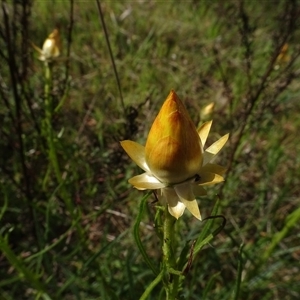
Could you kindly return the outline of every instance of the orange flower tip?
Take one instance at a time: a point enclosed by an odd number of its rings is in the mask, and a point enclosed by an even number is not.
[[[172,89],[153,123],[148,136],[145,148],[145,155],[146,161],[150,169],[157,178],[164,182],[171,183],[178,183],[194,175],[201,166],[203,158],[203,150],[200,139],[195,126],[190,117],[186,109],[174,90]]]

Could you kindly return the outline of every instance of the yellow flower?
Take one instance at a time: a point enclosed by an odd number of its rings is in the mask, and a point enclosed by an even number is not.
[[[184,106],[174,91],[172,90],[164,103],[149,132],[147,141],[145,147],[135,142],[128,140],[122,141],[121,145],[134,162],[146,172],[142,174],[134,177],[128,181],[135,187],[140,190],[151,189],[158,190],[158,195],[161,202],[167,203],[170,214],[178,219],[183,213],[186,207],[196,218],[201,219],[201,214],[195,196],[201,196],[207,194],[203,186],[218,183],[224,180],[222,176],[225,172],[225,168],[216,164],[211,163],[214,158],[224,145],[228,139],[228,134],[224,136],[204,151],[204,146],[213,121],[210,121],[203,124],[198,131],[189,116]]]
[[[42,61],[50,61],[56,58],[60,55],[60,50],[61,46],[60,37],[58,29],[54,29],[53,31],[48,37],[43,44],[42,50],[34,44],[32,42],[32,46],[40,53],[39,59]]]

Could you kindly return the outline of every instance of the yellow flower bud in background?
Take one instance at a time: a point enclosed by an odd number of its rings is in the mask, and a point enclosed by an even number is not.
[[[41,60],[47,59],[51,59],[59,56],[60,54],[60,50],[61,46],[60,37],[58,29],[54,29],[53,31],[48,37],[45,41],[42,48],[42,54],[44,59]]]
[[[215,105],[212,101],[211,103],[207,105],[202,109],[201,108],[200,115],[200,120],[201,124],[198,125],[200,125],[207,121],[213,120],[212,119]]]
[[[53,31],[48,37],[43,44],[42,50],[33,43],[32,44],[33,48],[40,54],[39,59],[39,60],[43,61],[48,62],[56,58],[60,55],[61,47],[60,35],[58,29],[54,29]]]
[[[203,156],[203,148],[198,134],[196,128],[183,104],[174,91],[172,90],[164,103],[151,128],[148,137],[145,148],[145,159],[154,176],[155,176],[164,183],[173,184],[184,181],[196,175],[202,164]]]

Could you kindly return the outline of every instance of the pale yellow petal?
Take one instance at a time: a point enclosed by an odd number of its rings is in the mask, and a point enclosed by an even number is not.
[[[223,147],[227,141],[229,137],[229,134],[226,134],[213,144],[205,150],[203,157],[203,165],[205,165],[211,161],[218,153]]]
[[[174,186],[174,190],[175,190],[180,200],[186,207],[197,219],[201,220],[201,216],[199,208],[193,192],[193,187],[191,183],[184,183],[186,184],[182,184]]]
[[[214,160],[213,159],[215,158],[215,155],[211,153],[205,151],[203,154],[203,166],[202,168],[210,162]]]
[[[195,196],[204,196],[208,193],[206,191],[202,186],[198,185],[193,185],[193,191]]]
[[[145,160],[145,147],[135,142],[129,140],[125,140],[120,142],[122,147],[133,161],[141,168],[145,171],[148,172],[150,172],[150,170]]]
[[[174,186],[174,189],[180,199],[184,199],[186,200],[193,201],[195,198],[193,191],[193,185],[191,182],[188,182],[180,184]]]
[[[205,165],[201,168],[201,171],[202,173],[207,172],[214,173],[220,175],[226,174],[225,173],[227,169],[226,168],[217,164],[213,164],[209,163]]]
[[[183,215],[185,209],[185,205],[180,201],[179,202],[179,198],[177,194],[173,188],[165,188],[161,190],[162,192],[162,196],[166,201],[168,205],[168,207],[169,213],[177,219]]]
[[[153,176],[150,175],[146,173],[143,173],[143,174],[132,177],[128,182],[134,186],[136,188],[140,190],[151,189],[159,189],[165,187],[165,185],[159,181]]]
[[[198,182],[197,180],[197,184],[201,186],[207,185],[211,185],[219,183],[224,181],[224,178],[220,175],[208,172],[203,172],[203,174],[200,170],[199,174],[200,178]]]
[[[227,141],[229,137],[229,134],[226,134],[217,141],[211,145],[211,146],[206,149],[206,151],[215,155],[221,150]]]
[[[200,210],[197,202],[196,199],[192,201],[183,200],[182,198],[183,205],[184,204],[186,207],[192,214],[194,216],[201,221],[202,220]]]
[[[185,206],[182,202],[178,201],[175,206],[168,205],[168,209],[170,214],[177,219],[182,216],[185,210]]]
[[[52,39],[48,39],[50,38],[46,39],[43,45],[42,52],[43,50],[43,55],[47,58],[52,58],[53,56],[53,52],[55,48],[55,41]]]
[[[198,133],[201,140],[201,141],[203,148],[205,144],[211,127],[212,123],[212,121],[208,121],[201,125],[202,126],[198,129]]]

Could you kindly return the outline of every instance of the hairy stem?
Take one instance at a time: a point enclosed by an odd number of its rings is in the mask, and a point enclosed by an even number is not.
[[[170,214],[167,207],[165,207],[164,219],[163,224],[163,243],[162,247],[163,253],[163,267],[165,271],[164,282],[165,289],[166,293],[166,299],[169,300],[175,299],[178,293],[179,283],[179,278],[180,272],[176,271],[176,260],[174,255],[174,251],[173,247],[174,243],[174,234],[173,236],[174,230],[175,218]]]

